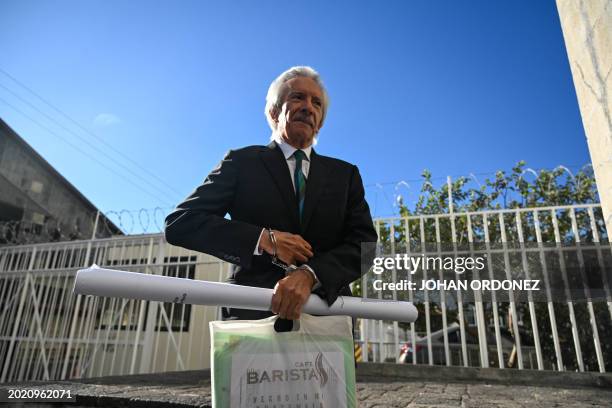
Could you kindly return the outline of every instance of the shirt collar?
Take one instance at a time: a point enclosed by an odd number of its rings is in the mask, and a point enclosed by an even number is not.
[[[297,149],[281,139],[280,140],[276,139],[275,140],[276,144],[278,145],[283,153],[286,160],[288,160],[294,153]],[[308,161],[310,161],[310,157],[312,149],[312,145],[308,146],[308,147],[301,149],[305,154]]]

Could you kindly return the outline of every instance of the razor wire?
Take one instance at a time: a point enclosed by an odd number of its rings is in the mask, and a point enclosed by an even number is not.
[[[165,217],[174,207],[157,207],[153,208],[142,208],[134,210],[125,209],[94,212],[88,213],[84,222],[79,223],[70,217],[59,218],[47,216],[44,221],[40,222],[29,220],[16,220],[0,222],[0,245],[22,245],[49,242],[56,242],[82,240],[97,238],[106,238],[123,235],[153,234],[163,232]]]

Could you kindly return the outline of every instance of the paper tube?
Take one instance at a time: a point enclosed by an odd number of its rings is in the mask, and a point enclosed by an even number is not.
[[[185,304],[220,306],[267,311],[271,310],[272,289],[246,286],[233,284],[145,274],[100,268],[94,265],[90,268],[79,270],[76,276],[74,290],[75,294],[136,299]],[[372,299],[366,299],[358,297],[340,296],[332,306],[328,306],[326,302],[316,295],[311,295],[303,308],[304,312],[315,315],[346,315],[359,318],[406,322],[414,322],[418,315],[417,309],[409,302]]]

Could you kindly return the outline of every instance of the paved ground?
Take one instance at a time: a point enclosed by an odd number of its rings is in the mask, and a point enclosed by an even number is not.
[[[599,374],[518,372],[514,370],[508,370],[500,375],[499,370],[463,369],[440,367],[423,367],[369,364],[359,366],[357,390],[360,408],[372,408],[407,407],[411,408],[530,407],[612,407],[612,376]],[[211,407],[209,371],[191,371],[150,375],[111,377],[73,382],[56,382],[44,384],[26,384],[30,387],[70,389],[77,395],[77,406],[156,407]],[[41,408],[43,405],[26,405]],[[454,376],[456,380],[450,380],[449,376]],[[0,389],[10,387],[4,384]],[[55,403],[54,408],[61,407]]]
[[[452,407],[471,408],[481,408],[497,407],[501,408],[538,407],[569,407],[576,408],[581,407],[612,407],[612,390],[584,389],[564,389],[549,387],[505,385],[451,383],[447,384],[432,382],[411,382],[371,383],[358,383],[358,396],[361,408],[388,408],[392,407],[427,408],[448,408]]]

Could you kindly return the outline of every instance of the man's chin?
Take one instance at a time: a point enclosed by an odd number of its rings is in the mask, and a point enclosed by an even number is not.
[[[302,148],[307,147],[314,144],[315,135],[311,133],[301,132],[295,132],[289,136],[291,146],[292,145],[295,147]]]

